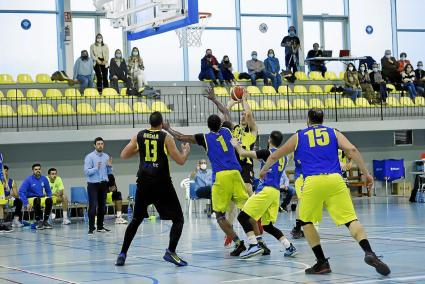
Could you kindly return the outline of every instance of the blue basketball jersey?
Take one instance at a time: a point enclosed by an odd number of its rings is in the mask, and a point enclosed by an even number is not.
[[[298,159],[297,155],[294,154],[295,171],[294,172],[294,179],[296,179],[301,175],[303,174],[302,171],[301,161]]]
[[[321,125],[313,125],[297,132],[298,142],[295,153],[295,157],[301,162],[302,168],[302,173],[304,178],[311,175],[330,174],[337,173],[341,174],[341,170],[338,155],[338,143],[335,131],[334,129]]]
[[[207,154],[210,161],[213,173],[213,181],[215,180],[215,176],[217,172],[228,170],[236,170],[241,171],[241,167],[236,157],[235,150],[231,143],[232,135],[229,129],[223,127],[217,132],[219,133],[211,132],[205,135],[205,139]]]
[[[287,163],[287,158],[288,157],[284,156],[271,166],[264,179],[258,186],[256,192],[258,192],[262,190],[265,186],[269,186],[277,189],[278,191],[280,188],[280,179],[281,181],[282,174],[286,167]],[[269,150],[271,154],[277,150],[276,148],[272,148]],[[264,165],[266,161],[262,161],[261,164],[261,169]]]

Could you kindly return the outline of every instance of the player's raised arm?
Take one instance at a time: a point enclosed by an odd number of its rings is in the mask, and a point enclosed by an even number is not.
[[[135,135],[134,137],[132,137],[129,143],[125,146],[120,155],[121,159],[128,159],[137,154],[138,153],[138,149],[137,138]]]
[[[167,151],[169,155],[176,163],[180,165],[184,165],[187,160],[188,156],[190,152],[190,145],[187,143],[182,144],[182,151],[180,152],[175,143],[174,139],[169,135],[167,135],[165,139],[165,144]]]
[[[245,157],[256,159],[258,159],[255,151],[248,151],[241,146],[237,138],[232,138],[231,143],[234,147],[238,153],[240,157],[247,158]]]
[[[196,140],[194,135],[186,135],[179,132],[171,128],[169,123],[170,122],[166,121],[164,122],[163,123],[163,129],[165,130],[172,136],[179,141],[193,144],[197,144]]]
[[[247,101],[247,96],[248,94],[246,90],[244,88],[244,94],[242,99],[242,103],[246,118],[246,121],[249,128],[253,135],[257,136],[258,128],[254,119],[252,111]]]
[[[223,115],[223,120],[225,121],[229,121],[232,125],[233,126],[233,122],[231,117],[229,109],[225,106],[218,100],[217,99],[212,88],[207,88],[205,97],[210,100],[216,105],[218,109]]]

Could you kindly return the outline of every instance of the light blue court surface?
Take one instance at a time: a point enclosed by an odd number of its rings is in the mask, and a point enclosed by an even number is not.
[[[187,260],[191,266],[178,268],[162,260],[163,253],[167,245],[170,226],[168,222],[145,222],[136,237],[129,252],[126,266],[117,268],[114,263],[120,248],[126,225],[107,224],[113,230],[105,235],[100,233],[88,238],[86,225],[82,223],[75,223],[69,226],[56,224],[53,230],[35,232],[28,229],[20,229],[9,234],[0,235],[0,283],[194,283],[346,283],[425,283],[425,204],[411,204],[400,198],[376,198],[355,200],[358,216],[366,228],[372,246],[378,255],[384,255],[384,261],[389,264],[392,271],[391,277],[383,277],[377,274],[374,269],[363,262],[363,253],[358,245],[351,238],[346,227],[335,228],[327,214],[319,229],[325,253],[329,258],[333,272],[329,275],[309,276],[304,275],[304,269],[314,263],[314,257],[304,239],[292,241],[300,253],[294,258],[284,258],[281,245],[275,240],[266,235],[266,240],[272,251],[271,255],[242,260],[228,256],[229,250],[223,249],[223,234],[214,221],[205,217],[187,219],[178,249],[183,259]],[[287,235],[294,222],[294,213],[280,213],[278,225]],[[242,238],[241,228],[237,227]]]

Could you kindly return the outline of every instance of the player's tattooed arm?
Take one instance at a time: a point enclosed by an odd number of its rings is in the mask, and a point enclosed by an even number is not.
[[[210,87],[206,89],[206,95],[203,96],[205,97],[214,103],[222,114],[223,114],[223,121],[228,121],[232,123],[232,127],[233,126],[233,122],[231,117],[229,109],[220,102],[215,96],[213,88]]]
[[[236,138],[232,138],[231,141],[231,143],[234,147],[238,153],[240,157],[245,157],[243,158],[249,157],[247,158],[257,159],[257,156],[255,151],[249,151],[243,148],[239,142],[240,141]]]
[[[163,124],[163,129],[165,130],[176,139],[179,141],[184,142],[195,144],[197,144],[196,140],[194,136],[195,135],[186,135],[179,132],[171,128],[169,123],[168,121],[164,121]]]

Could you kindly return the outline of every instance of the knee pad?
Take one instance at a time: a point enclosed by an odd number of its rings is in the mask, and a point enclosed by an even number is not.
[[[349,228],[350,224],[355,221],[358,221],[358,219],[355,219],[346,223],[345,224],[346,227]]]
[[[241,211],[238,216],[237,218],[238,220],[241,224],[247,222],[249,222],[250,216],[243,211]]]
[[[310,224],[314,224],[311,222],[305,222],[301,220],[300,219],[301,226],[304,226]]]

